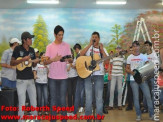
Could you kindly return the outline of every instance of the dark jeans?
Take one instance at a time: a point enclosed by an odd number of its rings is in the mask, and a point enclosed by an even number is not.
[[[74,105],[75,98],[75,94],[77,81],[77,77],[72,77],[74,78],[68,78],[68,107],[70,107]]]
[[[74,110],[74,114],[76,114],[78,110],[78,108],[79,106],[84,107],[84,92],[85,94],[84,90],[85,92],[84,87],[84,79],[83,79],[79,77],[77,77],[77,81],[76,88],[75,97]]]
[[[58,79],[60,80],[56,79],[53,79],[49,78],[49,85],[50,97],[50,101],[51,115],[55,115],[56,117],[57,113],[56,111],[53,111],[53,107],[55,106],[58,107],[58,106],[62,107],[66,107],[66,101],[67,85],[67,79]],[[61,111],[61,115],[65,116],[67,115],[67,111]],[[51,122],[55,122],[58,120],[51,120]],[[62,120],[62,122],[67,122],[67,120]]]
[[[110,101],[110,80],[108,80],[107,87],[106,97],[104,97],[104,106],[108,106]]]
[[[7,87],[12,88],[16,88],[16,81],[12,81],[7,78],[1,77],[2,83],[2,88]]]
[[[104,98],[104,107],[109,106],[110,98],[110,87],[111,81],[109,80],[107,84],[107,92],[105,97]],[[118,104],[118,92],[117,85],[115,86],[114,97],[114,106],[117,106]]]
[[[133,108],[133,96],[132,89],[130,85],[130,81],[127,81],[127,91],[128,89],[127,94],[127,100],[128,106],[129,108]]]
[[[37,97],[37,105],[38,107],[47,106],[48,104],[48,88],[47,84],[36,83],[36,87]],[[42,97],[43,99],[43,103],[42,102]],[[44,106],[43,104],[44,103]]]

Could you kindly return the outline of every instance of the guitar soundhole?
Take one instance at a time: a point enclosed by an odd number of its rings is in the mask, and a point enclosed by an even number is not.
[[[85,66],[88,71],[88,67],[86,62],[85,61]]]
[[[28,61],[26,61],[23,63],[27,66],[29,64]]]

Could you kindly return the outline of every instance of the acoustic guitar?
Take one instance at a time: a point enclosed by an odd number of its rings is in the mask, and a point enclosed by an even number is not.
[[[105,58],[100,58],[100,57],[98,54],[94,54],[93,56],[93,60],[95,60],[93,63],[94,64],[92,67],[91,63],[92,64],[92,57],[90,56],[81,56],[77,58],[76,63],[76,68],[78,75],[82,78],[86,78],[90,75],[91,75],[92,72],[100,70],[100,68],[98,64],[106,60],[117,56],[126,54],[127,52],[127,50],[123,50],[125,51],[121,51],[119,54],[115,54],[111,56],[103,57]]]
[[[31,67],[33,62],[34,62],[38,59],[31,60],[30,58],[28,61],[25,61],[21,63],[16,66],[17,70],[22,71],[23,70],[27,67]],[[49,57],[40,57],[42,58],[38,60],[44,62],[49,59]],[[22,58],[22,57],[18,57],[17,60],[23,59]]]

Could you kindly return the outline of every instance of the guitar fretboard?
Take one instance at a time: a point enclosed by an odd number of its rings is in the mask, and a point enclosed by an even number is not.
[[[116,57],[120,55],[123,55],[127,53],[127,50],[123,50],[125,51],[121,51],[119,54],[117,53],[113,55],[105,57],[96,61],[97,65],[98,64],[108,59]]]

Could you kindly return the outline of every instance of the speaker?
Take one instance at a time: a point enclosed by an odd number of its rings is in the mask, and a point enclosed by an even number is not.
[[[2,91],[0,91],[0,110],[1,108],[0,113],[1,113],[0,115],[10,115],[8,116],[14,115],[18,115],[18,110],[12,110],[13,108],[17,108],[18,106],[18,98],[17,91],[18,90],[14,89],[8,88],[10,89],[2,89]],[[19,121],[14,119],[2,120],[2,117],[1,120],[0,118],[1,122],[17,122]],[[1,106],[6,106],[4,107],[7,108],[2,110],[3,107]],[[10,107],[11,109],[8,108]]]

